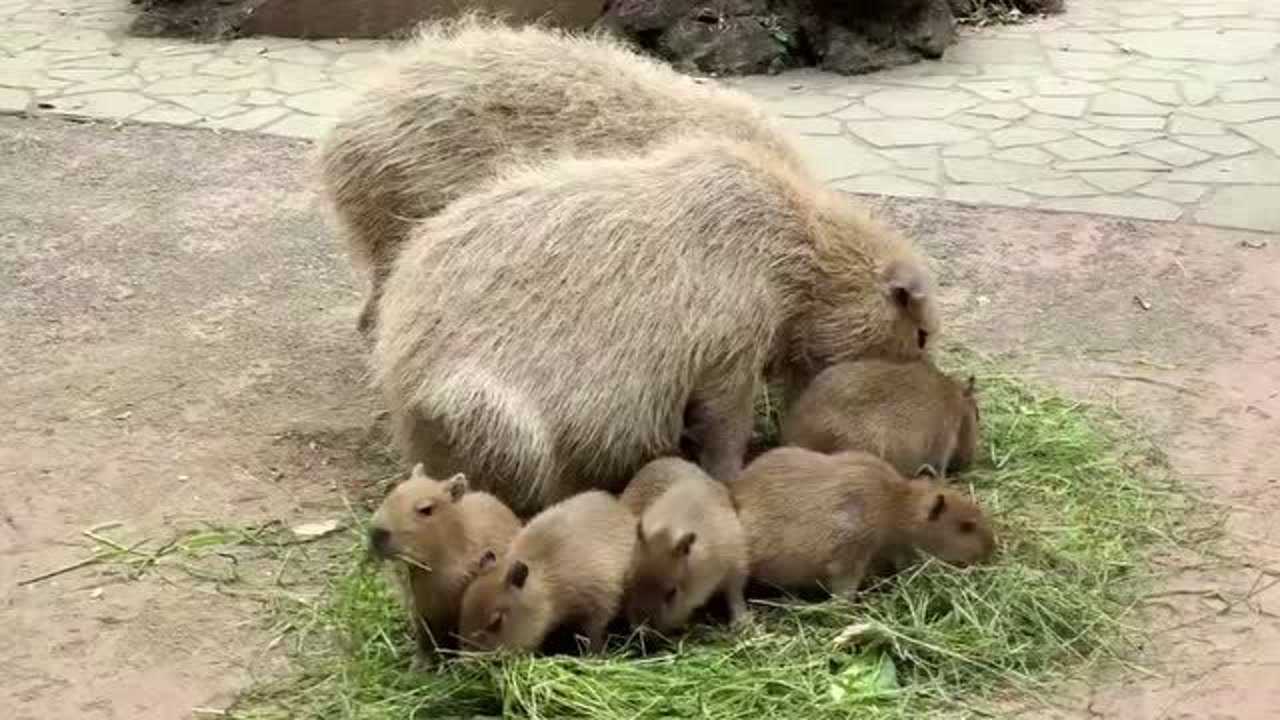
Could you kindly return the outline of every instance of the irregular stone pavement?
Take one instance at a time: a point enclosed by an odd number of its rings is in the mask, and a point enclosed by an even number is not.
[[[848,191],[948,199],[966,203],[1042,208],[1280,231],[1280,3],[1273,0],[1069,0],[1067,14],[1023,25],[967,31],[942,60],[851,78],[809,70],[730,81],[768,102],[830,182]],[[0,112],[31,111],[315,138],[359,90],[385,44],[369,41],[312,41],[254,37],[215,45],[128,37],[123,33],[134,10],[126,0],[0,0]]]

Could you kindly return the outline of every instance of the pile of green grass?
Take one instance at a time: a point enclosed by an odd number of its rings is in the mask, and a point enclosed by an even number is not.
[[[425,673],[410,671],[413,649],[394,589],[365,563],[356,537],[317,602],[290,602],[282,611],[296,674],[253,689],[231,713],[240,718],[426,718],[489,715],[541,718],[860,718],[968,715],[1034,692],[1102,660],[1123,660],[1140,634],[1130,615],[1148,580],[1146,556],[1169,539],[1183,510],[1158,457],[1110,414],[1032,389],[1016,379],[989,371],[979,374],[985,453],[977,468],[952,480],[972,487],[995,519],[1001,539],[1001,558],[990,566],[960,570],[931,561],[877,585],[856,604],[841,601],[755,604],[755,624],[739,634],[704,625],[660,648],[643,652],[640,638],[618,638],[606,657],[463,657]]]

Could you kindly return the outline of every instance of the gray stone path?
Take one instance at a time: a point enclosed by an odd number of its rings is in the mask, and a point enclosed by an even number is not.
[[[764,99],[798,138],[825,178],[847,191],[945,198],[962,202],[1078,211],[1163,220],[1178,220],[1280,232],[1280,0],[1070,0],[1067,14],[1025,25],[967,31],[942,60],[854,78],[808,71],[730,81]],[[315,138],[363,85],[384,44],[367,41],[303,41],[257,37],[214,45],[124,36],[132,10],[127,0],[0,0],[0,112],[22,110]]]

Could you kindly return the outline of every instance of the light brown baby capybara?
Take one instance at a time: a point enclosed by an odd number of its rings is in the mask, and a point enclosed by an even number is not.
[[[466,477],[460,474],[441,481],[427,476],[422,465],[417,464],[409,477],[390,492],[372,518],[369,530],[370,550],[379,559],[404,561],[408,576],[407,599],[419,650],[425,655],[438,649],[455,647],[458,615],[463,592],[478,569],[476,560],[489,550],[501,555],[520,528],[520,522],[508,507],[489,493],[469,491]]]
[[[753,399],[767,379],[799,388],[832,363],[868,356],[919,358],[938,324],[927,266],[910,242],[875,220],[859,205],[749,144],[692,135],[639,156],[562,160],[514,173],[454,203],[416,229],[383,290],[372,369],[391,411],[402,450],[409,462],[424,462],[433,475],[466,472],[523,514],[589,488],[618,492],[646,461],[678,453],[685,425],[697,430],[698,464],[719,481],[739,473],[754,419]]]
[[[799,163],[797,154],[752,98],[712,81],[693,80],[603,34],[577,34],[536,26],[513,28],[472,15],[459,20],[425,24],[413,39],[393,51],[367,91],[323,140],[319,156],[326,195],[344,232],[354,263],[368,276],[369,289],[359,323],[363,332],[370,332],[383,281],[415,221],[430,217],[508,165],[548,159],[565,152],[612,154],[629,152],[695,129],[750,143],[786,161]]]
[[[781,443],[829,454],[847,451],[865,451],[885,459],[905,477],[914,477],[926,466],[938,477],[970,465],[976,453],[979,435],[979,413],[972,376],[964,384],[943,373],[928,359],[906,362],[869,359],[833,365],[821,372],[788,410],[781,426]]]
[[[662,633],[677,630],[686,625],[691,615],[719,592],[726,598],[731,624],[746,620],[747,610],[743,593],[749,576],[747,542],[727,488],[693,464],[679,458],[662,458],[646,464],[626,487],[621,502],[640,517],[625,603],[626,618],[634,627],[645,623]]]
[[[636,532],[636,518],[611,494],[591,490],[563,501],[535,516],[513,540],[504,557],[484,556],[481,573],[467,588],[462,603],[460,634],[464,648],[485,651],[501,648],[528,651],[537,650],[552,631],[567,625],[587,638],[590,651],[597,652],[604,648],[607,626],[620,610]]]
[[[995,548],[994,533],[978,504],[957,491],[930,479],[904,479],[887,462],[869,454],[857,452],[827,455],[800,448],[782,447],[761,455],[730,485],[749,541],[752,579],[787,590],[821,586],[836,595],[853,597],[871,568],[890,564],[918,550],[959,566],[989,559]]]

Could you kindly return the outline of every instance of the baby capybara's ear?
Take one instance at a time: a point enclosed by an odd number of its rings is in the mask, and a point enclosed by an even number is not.
[[[469,489],[469,484],[465,475],[461,473],[457,473],[446,481],[447,489],[453,502],[459,501]]]

